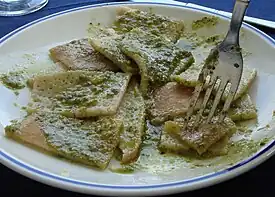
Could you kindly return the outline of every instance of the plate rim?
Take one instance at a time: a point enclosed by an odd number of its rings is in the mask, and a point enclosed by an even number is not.
[[[80,192],[81,193],[85,193],[101,195],[111,195],[115,194],[128,195],[133,195],[137,193],[147,195],[168,194],[193,190],[216,184],[230,179],[246,172],[264,162],[269,158],[275,154],[275,140],[272,141],[255,154],[225,169],[187,180],[160,184],[155,184],[135,186],[125,185],[115,185],[94,183],[71,179],[54,174],[35,167],[24,162],[19,159],[17,159],[0,148],[0,163],[18,173],[42,183],[55,187],[67,190]],[[5,42],[17,34],[29,27],[52,18],[73,12],[99,7],[103,7],[115,5],[161,5],[173,7],[185,8],[218,16],[225,19],[230,19],[229,17],[210,11],[202,10],[204,9],[190,7],[187,5],[179,5],[168,3],[146,2],[112,2],[110,3],[105,3],[95,4],[73,8],[59,12],[37,19],[14,30],[1,38],[0,39],[0,47]],[[246,23],[242,25],[253,31],[263,39],[268,41],[270,45],[275,46],[275,40],[265,33],[255,27]],[[115,192],[111,194],[108,192]]]

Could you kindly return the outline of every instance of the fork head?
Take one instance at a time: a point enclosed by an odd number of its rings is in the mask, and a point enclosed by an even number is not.
[[[213,91],[215,89],[215,97],[212,106],[208,115],[206,119],[206,124],[212,119],[219,104],[223,95],[226,94],[226,99],[218,119],[218,123],[223,121],[232,102],[238,89],[239,84],[241,79],[243,68],[243,60],[241,50],[239,46],[239,34],[241,25],[247,8],[249,4],[250,0],[236,0],[235,3],[229,29],[225,38],[223,42],[213,49],[211,51],[208,57],[205,62],[204,66],[199,76],[199,83],[196,87],[193,95],[190,101],[189,108],[187,112],[186,121],[186,126],[189,126],[189,122],[194,113],[194,109],[200,109],[196,116],[195,121],[191,125],[192,128],[196,127],[199,121],[203,119],[202,115],[207,105]],[[206,89],[203,101],[201,106],[196,107],[196,105],[201,93],[201,92]]]
[[[241,50],[238,44],[232,44],[226,40],[212,50],[211,50],[210,54],[206,60],[204,65],[199,76],[199,84],[195,88],[195,90],[191,99],[187,114],[186,121],[188,126],[188,122],[194,114],[195,109],[200,109],[196,115],[195,121],[191,125],[196,128],[200,120],[204,120],[203,118],[203,114],[209,102],[211,96],[214,91],[215,97],[211,109],[206,118],[205,123],[210,122],[214,115],[223,95],[226,97],[223,107],[219,115],[218,123],[223,121],[232,102],[238,89],[239,84],[241,79],[243,68],[243,60]],[[203,100],[201,106],[196,107],[199,97],[202,92],[205,92]]]

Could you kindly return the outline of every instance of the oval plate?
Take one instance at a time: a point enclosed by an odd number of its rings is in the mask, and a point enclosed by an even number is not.
[[[0,162],[19,173],[43,183],[68,190],[95,195],[136,196],[163,195],[193,190],[215,184],[229,179],[247,171],[268,159],[274,152],[275,141],[271,141],[255,153],[228,166],[225,162],[220,164],[219,168],[206,166],[171,170],[161,173],[162,166],[158,164],[159,172],[150,170],[130,174],[117,174],[107,170],[102,172],[43,154],[5,138],[3,129],[11,119],[20,115],[20,111],[12,103],[16,102],[22,104],[26,104],[26,92],[22,91],[18,97],[3,86],[0,86],[0,121],[2,125],[0,129]],[[154,3],[113,3],[94,5],[76,8],[51,15],[37,20],[19,28],[4,37],[0,41],[0,72],[7,71],[13,65],[17,66],[20,58],[12,58],[14,54],[24,51],[28,53],[37,49],[44,49],[44,53],[37,52],[34,59],[40,64],[47,59],[45,51],[51,46],[71,40],[87,36],[87,27],[91,21],[107,25],[112,23],[115,17],[115,12],[118,7],[123,6],[135,7],[143,10],[152,11],[160,14],[190,21],[198,19],[204,16],[214,15],[220,18],[220,23],[214,28],[201,32],[202,35],[224,34],[227,30],[229,19],[213,13],[183,6]],[[270,90],[275,82],[275,72],[273,68],[275,60],[275,41],[269,36],[248,24],[244,24],[242,29],[241,44],[250,54],[246,60],[247,65],[258,69],[258,76],[250,92],[258,110],[258,126],[264,126],[272,120],[272,114],[275,107],[275,92]],[[267,136],[274,136],[272,124],[267,133],[257,129],[251,136],[260,139]],[[23,55],[20,61],[31,61]]]

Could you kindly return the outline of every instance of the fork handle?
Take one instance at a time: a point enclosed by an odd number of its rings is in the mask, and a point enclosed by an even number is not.
[[[225,41],[230,44],[237,45],[239,46],[239,34],[243,19],[250,1],[251,0],[236,0],[230,24],[230,27],[226,36],[226,37]]]

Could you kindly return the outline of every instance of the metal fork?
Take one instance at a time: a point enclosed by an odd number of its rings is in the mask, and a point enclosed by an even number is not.
[[[218,122],[222,122],[225,117],[238,89],[243,69],[243,59],[241,51],[239,44],[239,34],[243,19],[247,8],[249,4],[250,0],[236,0],[231,20],[229,29],[225,38],[219,45],[212,49],[209,55],[206,60],[202,70],[199,76],[199,84],[195,88],[193,95],[190,102],[186,117],[187,125],[191,118],[194,114],[194,110],[198,100],[202,91],[206,89],[202,104],[199,108],[200,109],[196,115],[195,121],[192,125],[192,127],[197,126],[200,120],[207,105],[213,90],[216,85],[217,91],[214,100],[213,104],[207,117],[206,122],[207,123],[211,121],[220,102],[221,102],[221,98],[228,84],[230,84],[229,92],[220,115],[219,114]]]

